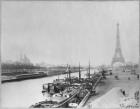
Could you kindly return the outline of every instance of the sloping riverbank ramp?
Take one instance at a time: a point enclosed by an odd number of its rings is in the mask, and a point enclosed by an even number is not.
[[[124,96],[121,91],[121,88],[120,87],[116,87],[112,89],[107,93],[101,97],[90,103],[90,107],[93,108],[120,108],[120,101]]]

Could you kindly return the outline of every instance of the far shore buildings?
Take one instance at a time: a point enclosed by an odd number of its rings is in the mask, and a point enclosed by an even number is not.
[[[12,61],[2,63],[2,73],[6,73],[19,72],[28,72],[32,73],[38,71],[46,70],[46,68],[44,67],[40,67],[42,66],[32,64],[29,58],[24,54],[25,55],[21,55],[19,60],[17,61],[12,62]]]

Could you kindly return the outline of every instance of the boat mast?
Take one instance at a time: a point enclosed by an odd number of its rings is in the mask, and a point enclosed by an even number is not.
[[[69,73],[68,64],[67,65],[65,72],[65,77],[67,81],[69,75],[67,74]]]
[[[90,60],[89,62],[89,80],[90,78]]]
[[[68,79],[69,75],[69,73],[68,75],[69,71],[69,67],[67,63],[66,75]]]
[[[81,76],[80,66],[80,62],[79,64],[79,82],[81,78]]]
[[[68,71],[69,77],[70,85],[71,83],[71,75],[70,66],[69,64]]]

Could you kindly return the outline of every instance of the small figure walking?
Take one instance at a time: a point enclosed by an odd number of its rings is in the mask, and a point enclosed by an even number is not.
[[[137,101],[138,103],[139,101],[139,91],[136,91],[135,94],[135,98]]]
[[[125,97],[125,91],[123,90],[122,92]]]
[[[126,96],[125,90],[121,89],[122,94],[125,96]]]
[[[139,74],[137,74],[137,78],[139,81]]]

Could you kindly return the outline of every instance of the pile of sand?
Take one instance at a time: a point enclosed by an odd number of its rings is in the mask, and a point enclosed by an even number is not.
[[[126,92],[125,95],[121,92],[125,89],[119,88],[121,87],[116,87],[112,89],[107,93],[94,101],[89,104],[90,108],[104,108],[102,109],[106,108],[110,109],[113,108],[111,109],[116,108],[121,108],[123,104],[123,107],[131,106],[135,106],[138,105],[139,107],[139,99],[138,101],[135,99],[137,94],[136,94],[139,90],[140,92],[140,85],[136,85],[138,86],[134,86],[127,90],[124,91]],[[138,96],[140,96],[139,93]]]
[[[93,108],[120,108],[120,102],[121,100],[124,96],[122,92],[120,87],[116,87],[112,89],[107,93],[101,97],[90,103],[90,107]]]

